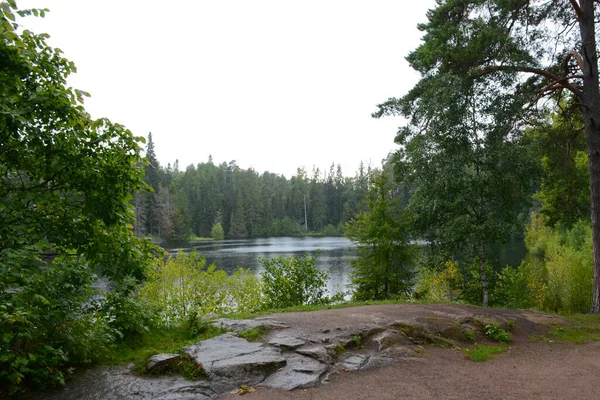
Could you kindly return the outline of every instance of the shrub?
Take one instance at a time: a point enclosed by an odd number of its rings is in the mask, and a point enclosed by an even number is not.
[[[341,236],[340,232],[336,227],[331,224],[327,224],[329,225],[326,225],[323,231],[323,235],[326,236],[334,237],[337,236]]]
[[[531,270],[530,264],[523,261],[519,267],[506,266],[501,273],[497,273],[497,280],[495,288],[491,295],[492,301],[494,305],[512,308],[533,308],[536,304],[536,293],[532,290],[533,277],[530,270]]]
[[[240,268],[230,277],[225,271],[217,269],[215,265],[206,266],[206,260],[196,252],[186,253],[181,252],[175,257],[170,257],[164,262],[159,262],[150,273],[147,281],[140,291],[141,298],[149,303],[157,310],[161,324],[167,326],[179,326],[199,316],[210,314],[221,314],[258,311],[262,303],[260,293],[260,281],[252,274]]]
[[[421,269],[417,277],[416,292],[423,298],[436,301],[445,300],[451,301],[459,299],[462,293],[461,290],[463,283],[463,277],[457,262],[449,260],[447,260],[440,271],[425,267]]]
[[[326,286],[329,275],[326,271],[318,271],[315,265],[315,258],[308,257],[305,255],[286,258],[280,257],[271,260],[263,259],[260,260],[266,270],[261,273],[263,284],[263,293],[265,297],[265,306],[268,308],[282,308],[300,305],[316,305],[328,303],[329,299],[326,295],[327,291]]]
[[[287,216],[286,216],[281,219],[276,220],[272,222],[271,231],[273,236],[290,236],[288,237],[298,236],[300,233],[300,228],[298,224],[293,221]]]
[[[532,213],[530,226],[526,229],[526,244],[531,253],[537,257],[536,262],[530,263],[527,279],[527,288],[534,288],[535,304],[538,308],[556,312],[573,313],[583,313],[588,312],[591,306],[593,283],[593,255],[591,237],[592,233],[589,221],[580,221],[574,224],[571,229],[562,231],[558,229],[554,231],[545,225],[547,220],[545,216]]]
[[[0,305],[0,335],[2,342],[0,349],[0,389],[0,395],[5,387],[13,393],[25,386],[41,388],[58,384],[64,384],[66,376],[72,371],[68,366],[86,364],[96,361],[109,351],[114,334],[107,321],[90,301],[94,276],[84,260],[74,256],[57,258],[42,272],[27,277],[27,284],[11,293],[1,293],[2,301]]]
[[[221,224],[220,223],[216,223],[213,227],[211,231],[211,237],[215,240],[224,240],[225,234],[224,235],[224,230]]]
[[[512,336],[510,333],[503,329],[497,324],[489,324],[484,327],[484,333],[487,338],[492,341],[503,343],[510,343],[512,340]]]

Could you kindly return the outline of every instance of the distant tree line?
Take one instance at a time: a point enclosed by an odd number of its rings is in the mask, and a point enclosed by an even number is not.
[[[134,229],[136,236],[143,237],[149,235],[173,242],[185,241],[195,237],[210,237],[222,229],[225,238],[245,238],[275,236],[294,236],[308,234],[341,235],[344,224],[360,211],[366,197],[373,169],[361,162],[354,177],[344,176],[340,165],[332,164],[327,172],[314,167],[309,174],[304,168],[298,168],[297,173],[288,180],[285,176],[269,172],[260,173],[251,168],[243,169],[233,161],[215,164],[210,156],[207,161],[180,170],[178,161],[163,168],[158,162],[151,132],[147,139],[145,174],[144,180],[148,186],[148,190],[137,193],[133,200],[136,216]]]

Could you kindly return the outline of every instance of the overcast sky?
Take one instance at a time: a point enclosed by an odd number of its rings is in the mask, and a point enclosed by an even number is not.
[[[90,92],[92,97],[86,100],[86,108],[94,118],[107,117],[126,126],[138,137],[153,133],[157,156],[162,165],[179,160],[181,169],[192,163],[205,162],[211,154],[216,163],[235,160],[240,167],[293,175],[298,167],[328,169],[332,162],[341,164],[345,175],[353,175],[361,160],[377,165],[395,146],[393,139],[403,119],[389,117],[377,120],[370,117],[377,104],[389,98],[403,95],[417,82],[419,75],[410,69],[404,57],[420,43],[421,32],[416,29],[417,22],[425,22],[425,11],[434,6],[434,0],[268,0],[159,1],[139,0],[20,0],[20,8],[46,8],[50,10],[45,19],[26,18],[23,22],[27,29],[51,34],[50,44],[61,49],[78,66],[78,73],[69,81],[74,87]]]

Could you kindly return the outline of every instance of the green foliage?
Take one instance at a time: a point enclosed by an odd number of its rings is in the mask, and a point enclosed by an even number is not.
[[[323,230],[323,236],[332,237],[337,236],[341,236],[340,230],[331,224],[327,224]]]
[[[409,230],[410,220],[401,208],[398,199],[392,191],[388,176],[385,171],[372,173],[371,186],[367,195],[366,210],[358,215],[346,225],[344,232],[347,237],[357,244],[357,258],[352,261],[352,283],[354,287],[354,300],[383,299],[405,295],[410,286],[411,270],[410,262],[412,249],[409,238]]]
[[[276,236],[291,237],[300,235],[300,229],[298,225],[294,222],[287,216],[286,216],[281,219],[273,221],[271,228],[271,232],[272,236]]]
[[[135,280],[129,278],[117,283],[115,288],[104,295],[104,300],[100,302],[102,313],[108,321],[109,325],[115,332],[119,340],[128,339],[146,334],[158,325],[157,316],[157,311],[150,302],[143,300],[137,292],[138,286]]]
[[[530,263],[524,262],[518,267],[506,266],[497,276],[496,284],[492,294],[492,304],[509,308],[520,309],[535,308],[540,305],[539,301],[543,293],[543,280],[538,279]]]
[[[252,328],[238,333],[238,336],[243,338],[249,341],[259,341],[263,336],[269,332],[269,329],[264,327],[258,327],[256,328]]]
[[[483,362],[493,358],[497,354],[505,353],[506,349],[504,348],[493,346],[478,344],[476,344],[473,349],[461,349],[466,358],[478,362]]]
[[[600,329],[596,328],[588,327],[560,327],[553,329],[550,333],[551,336],[559,340],[580,344],[582,344],[586,341],[600,341]]]
[[[216,223],[213,227],[211,231],[211,237],[215,240],[223,240],[225,236],[223,227],[220,223]]]
[[[27,277],[26,285],[11,295],[3,294],[0,306],[0,335],[2,342],[0,349],[0,384],[11,392],[15,392],[26,385],[40,388],[55,384],[63,384],[70,371],[67,367],[71,365],[80,365],[96,361],[108,352],[116,334],[106,319],[93,304],[88,304],[92,293],[91,286],[94,276],[85,261],[75,256],[57,258],[42,272]]]
[[[340,343],[338,343],[334,348],[334,352],[336,355],[340,355],[345,353],[346,352],[346,348]]]
[[[180,352],[181,348],[219,335],[224,333],[224,329],[216,328],[209,324],[202,324],[202,328],[198,329],[187,323],[167,329],[163,328],[156,328],[139,336],[132,337],[125,341],[118,344],[103,360],[104,362],[115,365],[122,365],[130,363],[135,363],[135,370],[141,373],[145,372],[148,358],[153,355],[163,353],[176,354]]]
[[[453,261],[446,261],[440,271],[432,268],[422,267],[417,275],[415,292],[417,297],[421,299],[425,299],[433,301],[455,301],[461,299],[463,284],[463,276],[461,271],[457,262]]]
[[[131,229],[133,221],[132,194],[144,187],[140,142],[144,141],[120,125],[105,119],[93,120],[84,110],[83,99],[88,93],[68,87],[67,79],[75,70],[74,64],[63,57],[61,51],[48,46],[46,34],[37,35],[21,26],[19,17],[45,15],[43,10],[18,10],[14,1],[1,3],[0,12],[0,139],[0,292],[0,396],[5,390],[15,392],[27,386],[43,387],[63,383],[72,366],[94,362],[107,351],[112,343],[136,325],[127,313],[131,308],[123,302],[118,304],[115,293],[104,300],[90,289],[96,272],[108,277],[119,287],[125,282],[131,287],[145,278],[146,269],[156,250],[149,242],[135,238]],[[124,309],[114,313],[107,313],[111,303]]]
[[[542,310],[569,314],[589,312],[591,306],[593,282],[592,238],[591,228],[588,221],[576,221],[570,229],[553,229],[546,225],[549,217],[542,214],[532,213],[530,225],[526,229],[525,242],[532,255],[517,268],[507,266],[497,276],[497,280],[492,297],[495,305],[514,308],[536,308]]]
[[[208,161],[189,166],[180,172],[178,163],[161,167],[156,159],[155,148],[149,134],[146,155],[149,163],[145,167],[145,181],[154,191],[136,195],[133,202],[136,210],[135,232],[140,237],[149,234],[174,241],[186,240],[190,236],[209,237],[216,221],[220,223],[227,237],[232,238],[278,236],[320,235],[326,227],[328,234],[339,236],[340,227],[356,213],[365,193],[365,180],[370,171],[361,164],[360,171],[355,178],[343,176],[340,166],[332,166],[326,176],[318,169],[314,169],[311,179],[303,168],[299,168],[295,176],[290,179],[274,173],[265,172],[261,174],[252,169],[242,169],[233,161],[215,166],[210,156]]]
[[[314,258],[304,255],[285,258],[281,257],[270,259],[260,259],[266,271],[261,273],[264,298],[266,308],[282,308],[303,305],[320,305],[328,303],[326,284],[329,276],[327,272],[317,270]]]
[[[227,276],[225,271],[219,270],[213,265],[206,267],[206,260],[196,252],[186,253],[180,252],[176,257],[171,256],[164,262],[158,262],[150,273],[146,284],[142,287],[140,297],[157,309],[161,324],[168,326],[178,326],[198,316],[209,314],[225,314],[257,311],[261,305],[261,283],[254,275],[240,268],[232,276]]]
[[[538,286],[543,292],[543,300],[536,302],[542,309],[570,314],[588,312],[591,307],[593,280],[593,270],[591,230],[588,222],[582,221],[576,222],[570,230],[554,231],[544,225],[548,218],[541,215],[532,214],[532,222],[526,233],[526,244],[537,257],[543,272],[537,274],[537,280],[545,279]]]
[[[512,340],[512,335],[508,332],[500,327],[499,324],[488,324],[483,328],[486,338],[492,341],[503,343],[510,343]]]
[[[474,330],[470,329],[464,329],[463,332],[463,338],[465,342],[469,342],[471,343],[475,342],[476,338],[476,333]]]
[[[555,113],[551,115],[551,119],[543,121],[533,129],[528,130],[526,134],[532,142],[538,157],[541,161],[544,172],[540,188],[535,197],[541,204],[540,213],[547,217],[546,222],[551,227],[561,226],[569,228],[579,220],[588,220],[590,216],[590,196],[587,145],[583,127],[584,123],[581,113],[581,105],[573,97],[567,97],[568,100],[561,101]]]

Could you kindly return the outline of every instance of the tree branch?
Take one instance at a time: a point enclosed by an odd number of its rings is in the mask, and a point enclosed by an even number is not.
[[[569,0],[574,9],[576,14],[577,14],[578,19],[580,19],[582,14],[582,11],[579,5],[576,0]]]
[[[537,68],[522,66],[501,65],[499,66],[488,66],[483,68],[476,73],[476,76],[483,76],[495,72],[522,72],[531,73],[548,79],[552,81],[547,87],[553,86],[557,84],[562,88],[567,89],[577,96],[581,96],[581,91],[578,87],[567,82],[568,79],[579,77],[575,75],[567,77],[562,77],[558,75],[554,74],[547,70]]]

